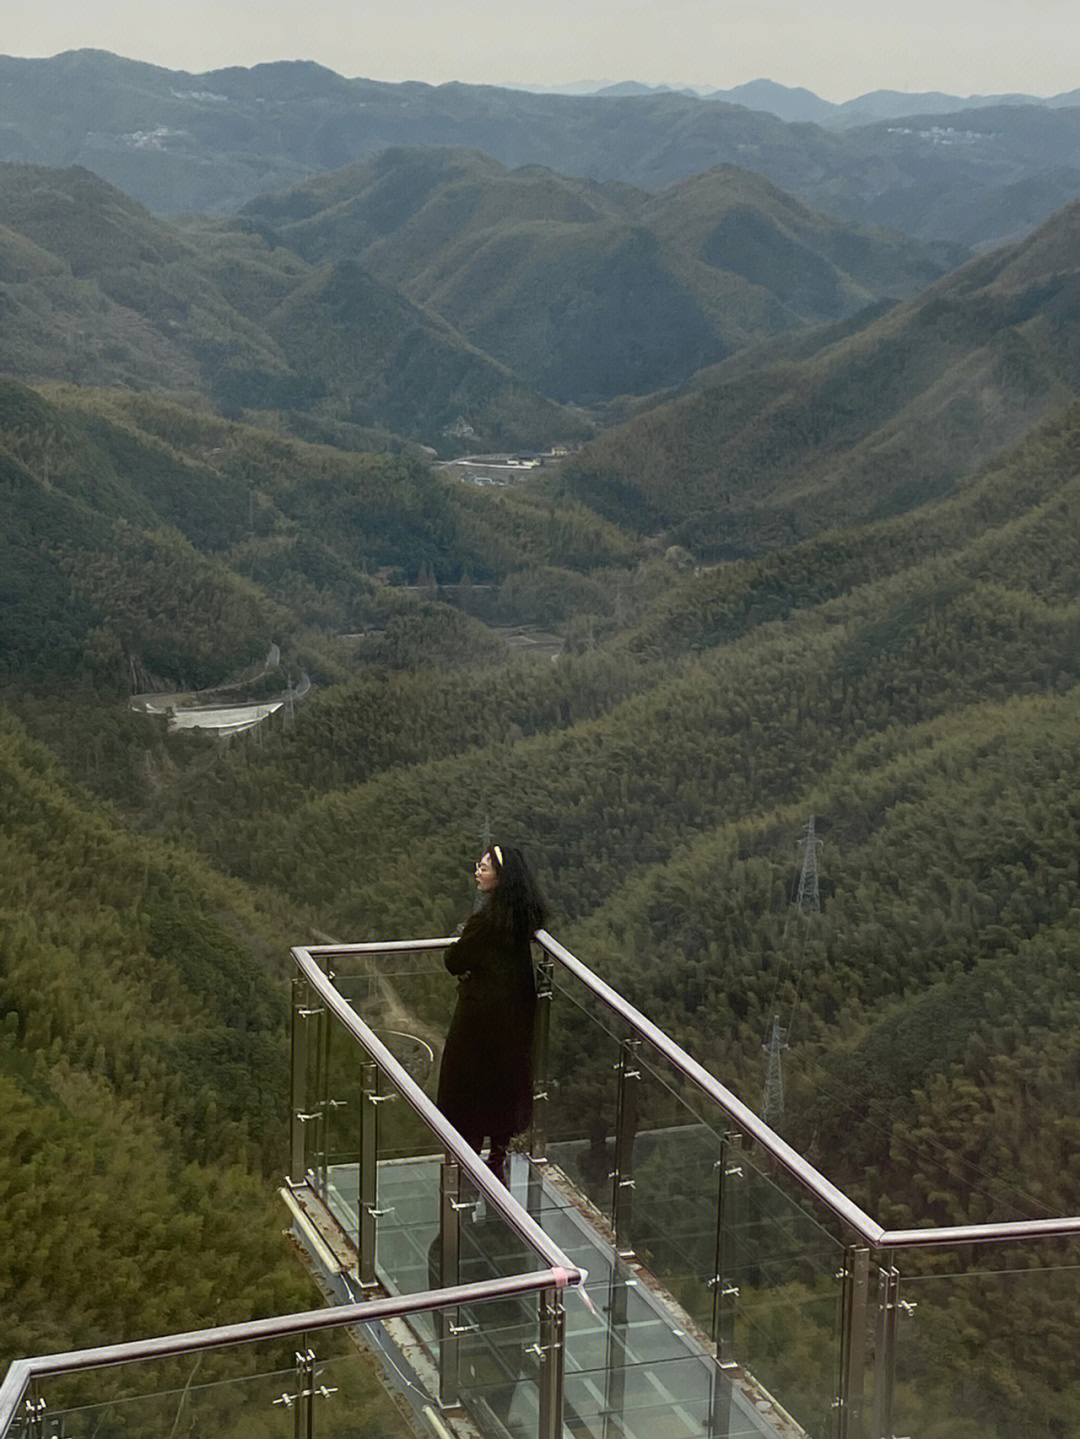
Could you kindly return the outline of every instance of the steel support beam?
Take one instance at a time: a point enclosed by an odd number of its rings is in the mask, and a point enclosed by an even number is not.
[[[460,1273],[460,1213],[463,1206],[461,1201],[460,1166],[447,1155],[442,1162],[440,1179],[439,1288],[457,1287]],[[459,1308],[442,1310],[436,1317],[439,1366],[439,1401],[443,1408],[456,1404],[458,1398],[460,1371]]]
[[[565,1312],[561,1290],[554,1289],[541,1291],[539,1323],[539,1414],[538,1439],[562,1439],[562,1428],[565,1342]]]
[[[304,1182],[307,1170],[307,1129],[310,1114],[308,1094],[308,1032],[310,1020],[314,1013],[310,988],[302,978],[296,976],[291,983],[290,1066],[290,1182],[295,1186]]]
[[[553,980],[554,960],[543,952],[537,964],[537,1002],[534,1035],[533,1060],[533,1109],[530,1139],[530,1155],[534,1161],[544,1162],[546,1158],[548,1105],[549,1101],[549,1046],[553,997]]]
[[[362,1288],[375,1285],[376,1229],[379,1136],[379,1071],[374,1062],[364,1059],[360,1066],[360,1156],[357,1207],[358,1241],[358,1278]]]
[[[623,1040],[618,1063],[618,1079],[615,1136],[614,1166],[611,1174],[612,1184],[611,1215],[617,1251],[621,1258],[631,1260],[635,1257],[631,1234],[634,1184],[633,1171],[634,1148],[638,1119],[638,1094],[641,1077],[636,1051],[640,1042],[635,1037]]]
[[[836,1403],[837,1421],[836,1429],[837,1439],[866,1439],[864,1404],[864,1384],[869,1344],[870,1312],[869,1296],[870,1280],[870,1251],[863,1246],[846,1248],[842,1267],[841,1340],[839,1390]]]
[[[735,1365],[735,1325],[736,1303],[739,1298],[737,1245],[746,1221],[746,1186],[742,1158],[742,1134],[730,1131],[723,1136],[720,1159],[716,1162],[717,1190],[717,1217],[713,1275],[709,1282],[713,1297],[712,1318],[712,1336],[716,1349],[717,1362],[722,1369]]]
[[[878,1276],[877,1332],[875,1345],[872,1432],[874,1439],[890,1439],[893,1431],[893,1400],[895,1379],[897,1324],[900,1308],[900,1272],[894,1265],[886,1269],[879,1269]]]

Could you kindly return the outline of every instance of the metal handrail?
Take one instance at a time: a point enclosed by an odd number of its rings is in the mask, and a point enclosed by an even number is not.
[[[585,987],[597,999],[658,1051],[677,1071],[753,1139],[802,1186],[869,1246],[884,1251],[947,1245],[959,1245],[1080,1236],[1080,1216],[983,1224],[900,1230],[888,1230],[855,1203],[663,1031],[544,929],[534,936],[542,949]],[[411,950],[438,950],[454,942],[454,937],[311,947],[307,952],[327,957]]]
[[[952,1244],[957,1245],[1080,1235],[1080,1216],[974,1225],[905,1230],[887,1230],[843,1193],[690,1055],[548,933],[540,929],[535,938],[547,954],[583,984],[598,999],[658,1051],[682,1075],[758,1143],[805,1188],[872,1248],[887,1250]]]
[[[134,1362],[166,1359],[247,1342],[267,1341],[365,1323],[381,1321],[461,1305],[561,1288],[568,1283],[568,1271],[561,1265],[546,1270],[470,1283],[443,1289],[377,1299],[106,1346],[15,1360],[0,1383],[0,1434],[9,1426],[30,1382],[67,1373]]]
[[[869,1244],[877,1248],[885,1230],[778,1135],[755,1113],[657,1026],[602,980],[545,930],[540,930],[535,937],[544,950],[635,1032],[650,1043],[676,1070],[758,1143],[804,1186]]]
[[[429,938],[413,940],[400,940],[381,942],[333,943],[299,946],[293,949],[294,954],[299,950],[308,955],[330,958],[342,956],[387,953],[398,953],[444,949],[455,942],[457,935],[440,938]]]
[[[535,1220],[494,1176],[488,1167],[394,1057],[391,1052],[338,992],[328,976],[311,957],[312,952],[325,956],[364,949],[368,952],[385,952],[390,946],[377,944],[368,946],[322,946],[312,950],[299,946],[291,951],[302,974],[334,1017],[346,1028],[387,1076],[439,1142],[468,1174],[489,1205],[495,1208],[513,1229],[548,1266],[565,1275],[567,1283],[576,1286],[582,1283],[584,1275],[551,1239]],[[434,942],[418,942],[413,948],[447,947],[452,938]]]

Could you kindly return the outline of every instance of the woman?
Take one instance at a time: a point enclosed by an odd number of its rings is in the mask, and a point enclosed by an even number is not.
[[[488,1166],[505,1183],[507,1149],[512,1135],[529,1126],[532,1110],[532,1056],[536,993],[530,941],[546,917],[546,906],[519,849],[494,844],[477,863],[475,874],[483,904],[466,922],[459,939],[444,952],[445,968],[459,979],[457,1002],[444,1047],[436,1103],[473,1149],[480,1151],[486,1136],[491,1139]]]

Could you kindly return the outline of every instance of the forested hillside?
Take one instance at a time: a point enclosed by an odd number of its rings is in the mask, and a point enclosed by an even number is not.
[[[0,609],[0,674],[30,676],[40,681],[85,679],[114,694],[154,687],[196,688],[216,684],[259,659],[275,641],[293,664],[327,680],[351,671],[359,642],[369,657],[396,665],[417,657],[427,632],[436,646],[456,645],[461,656],[500,648],[492,635],[459,609],[451,610],[401,586],[424,574],[443,581],[470,579],[495,588],[490,601],[505,622],[537,619],[551,585],[591,590],[584,572],[624,563],[632,549],[630,540],[578,505],[555,505],[512,492],[487,505],[462,487],[442,484],[414,457],[340,451],[283,438],[149,397],[68,389],[46,393],[0,380],[0,467],[5,521],[0,537],[4,605]]]
[[[439,318],[348,261],[311,267],[249,229],[234,227],[209,245],[197,234],[153,217],[122,193],[84,169],[57,170],[0,164],[0,280],[4,284],[0,369],[21,378],[172,393],[186,403],[203,400],[238,419],[245,411],[306,436],[366,450],[401,445],[400,435],[438,445],[444,429],[465,417],[482,440],[493,445],[537,445],[586,433],[589,425],[536,392]]]
[[[130,688],[214,685],[257,669],[270,645],[280,648],[282,673],[309,669],[318,686],[359,674],[378,697],[397,693],[426,727],[431,684],[417,668],[427,662],[441,675],[509,663],[503,628],[522,622],[559,622],[568,632],[612,611],[635,549],[631,540],[592,514],[523,492],[487,497],[438,480],[416,458],[315,447],[152,396],[69,388],[43,391],[8,380],[0,386],[0,786],[4,811],[0,946],[4,1057],[4,1358],[306,1307],[313,1299],[279,1240],[281,1217],[273,1190],[286,1162],[285,953],[325,912],[223,877],[178,832],[163,794],[221,762],[215,741],[126,709]],[[522,670],[512,724],[540,727],[560,708],[587,714],[633,687],[621,668],[597,660],[585,684],[575,668]],[[391,701],[376,741],[408,756],[419,740]],[[438,599],[438,583],[471,575],[477,583],[452,606]],[[644,592],[664,587],[663,563]],[[456,713],[471,724],[466,690]],[[87,1292],[86,1272],[108,1276]]]
[[[852,313],[881,298],[908,295],[967,254],[827,220],[742,170],[716,171],[656,196],[624,186],[591,184],[542,169],[511,171],[468,151],[391,150],[367,168],[346,170],[264,200],[229,220],[167,223],[85,170],[0,165],[0,273],[6,288],[0,367],[19,377],[170,392],[187,404],[195,397],[234,417],[286,427],[300,436],[354,449],[398,446],[402,435],[450,453],[464,422],[477,448],[537,447],[588,436],[594,425],[580,407],[673,385],[750,341]]]
[[[1075,409],[944,503],[758,561],[729,564],[678,582],[648,602],[612,648],[536,668],[358,682],[318,697],[293,731],[224,753],[189,787],[172,790],[164,814],[219,866],[316,906],[328,929],[355,938],[445,932],[468,905],[468,864],[485,824],[527,843],[554,894],[557,932],[754,1100],[771,1006],[800,996],[791,1036],[796,1085],[791,1138],[816,1145],[824,1167],[858,1188],[869,1169],[918,1213],[918,1170],[890,1139],[918,1126],[919,1086],[939,1074],[938,1103],[976,1062],[989,1083],[1005,1024],[1015,1051],[1041,1053],[1040,1025],[1068,1041],[1073,1010],[1051,1006],[1062,968],[1075,964],[1079,902],[1072,761],[1080,670],[1080,410]],[[818,816],[828,903],[806,932],[792,925],[795,842],[811,812]],[[1012,1165],[1030,1205],[1077,1206],[1073,1179],[1015,1136]],[[959,1188],[945,1204],[952,1217],[1003,1211],[983,1193]],[[1017,965],[1047,979],[1021,1013],[1008,997]],[[862,1055],[913,1024],[926,1034],[910,1055],[892,1038],[874,1067]],[[847,1085],[866,1126],[851,1125],[831,1103]],[[1056,1125],[1055,1086],[1040,1080],[1040,1122]],[[956,1002],[979,987],[992,994],[1002,993],[976,1006]],[[984,1139],[1000,1160],[1004,1136],[987,1130]]]
[[[654,194],[622,184],[585,182],[536,166],[511,170],[474,152],[388,149],[366,165],[333,173],[249,203],[243,215],[312,264],[355,262],[441,316],[470,340],[555,400],[584,403],[671,385],[754,340],[850,314],[881,298],[907,296],[965,257],[959,247],[923,247],[890,232],[862,230],[817,215],[745,169],[718,167]]]
[[[1023,243],[971,262],[914,299],[834,330],[825,329],[773,351],[744,352],[698,378],[691,392],[602,435],[579,455],[564,477],[567,491],[646,531],[664,525],[699,554],[734,555],[770,550],[842,523],[881,517],[949,493],[981,464],[1080,392],[1080,246],[1080,206],[1072,205]]]
[[[448,933],[472,906],[471,866],[485,831],[524,844],[552,898],[551,929],[756,1105],[772,1017],[788,1031],[786,1136],[887,1223],[916,1224],[1080,1211],[1075,1149],[1080,956],[1080,403],[1076,206],[1022,243],[980,258],[916,295],[850,315],[845,297],[916,261],[905,246],[870,247],[763,186],[716,168],[661,196],[448,156],[397,155],[228,219],[166,226],[87,174],[6,173],[4,377],[0,382],[0,766],[4,814],[0,917],[5,1153],[4,1315],[11,1353],[202,1324],[307,1302],[274,1233],[285,1102],[282,1023],[287,946],[317,932],[352,940]],[[782,251],[797,329],[685,380],[676,345],[651,351],[663,391],[554,472],[486,488],[447,478],[415,441],[472,403],[503,436],[590,420],[545,398],[477,344],[510,344],[535,285],[587,251],[597,278],[624,243],[654,266],[617,272],[628,289],[665,273],[710,317],[726,286],[706,269],[743,276],[729,294],[761,301],[758,266]],[[129,708],[132,690],[285,684],[305,673],[312,690],[252,734],[222,744]],[[483,316],[468,241],[501,255],[509,233],[528,262]],[[821,912],[796,914],[797,842],[812,814],[821,840]],[[832,265],[840,319],[812,329],[798,295],[816,265]],[[1048,1369],[1043,1408],[1065,1436],[1070,1407]],[[568,250],[535,241],[538,215],[574,238]],[[437,301],[479,326],[475,335],[422,308]],[[546,364],[570,352],[549,333]]]
[[[85,1346],[309,1306],[315,1297],[279,1240],[281,1219],[268,1181],[282,1173],[284,1140],[282,1100],[288,1067],[281,933],[288,911],[255,899],[164,842],[128,834],[117,817],[72,791],[43,747],[0,710],[0,791],[5,819],[0,836],[0,1079],[3,1164],[0,1263],[3,1363],[22,1354]]]

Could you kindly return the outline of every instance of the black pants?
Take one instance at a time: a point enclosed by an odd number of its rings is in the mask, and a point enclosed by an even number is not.
[[[487,1159],[488,1166],[499,1180],[505,1184],[507,1153],[512,1135],[508,1133],[490,1135],[490,1147]],[[479,1153],[482,1149],[485,1136],[483,1132],[462,1128],[461,1133],[469,1145]]]

